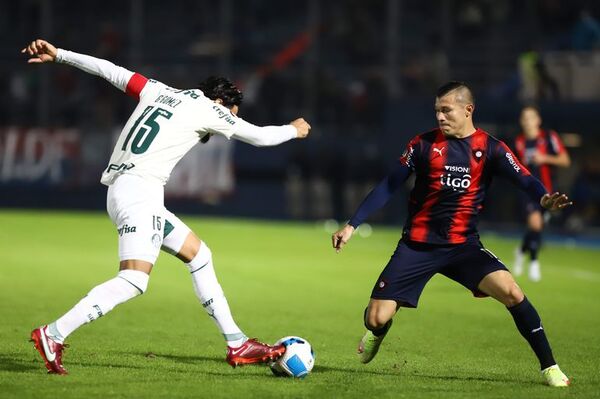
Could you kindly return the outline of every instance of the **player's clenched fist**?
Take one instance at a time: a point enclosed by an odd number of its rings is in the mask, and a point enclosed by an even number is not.
[[[303,118],[299,118],[289,123],[296,128],[297,132],[297,138],[304,138],[308,135],[311,128],[311,127]]]
[[[39,63],[52,62],[55,60],[57,53],[57,49],[51,44],[46,41],[41,39],[38,39],[33,41],[26,47],[21,50],[21,53],[27,54],[32,57],[28,59],[28,63]]]

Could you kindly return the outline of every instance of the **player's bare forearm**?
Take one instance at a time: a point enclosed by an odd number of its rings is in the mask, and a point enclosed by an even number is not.
[[[537,165],[544,165],[544,164],[552,166],[563,167],[569,167],[571,163],[570,158],[567,152],[562,153],[557,155],[545,154],[537,154],[533,159],[533,163]]]
[[[56,58],[57,54],[57,48],[50,43],[42,39],[36,39],[20,51],[22,54],[26,54],[30,56],[27,62],[31,64],[54,62]]]
[[[554,166],[563,167],[565,168],[570,166],[571,162],[568,153],[564,152],[558,155],[548,156],[550,161],[546,163]]]
[[[556,192],[551,194],[545,194],[540,200],[540,205],[546,209],[553,211],[559,210],[572,205],[574,202],[570,201],[567,195],[559,193],[560,192]]]

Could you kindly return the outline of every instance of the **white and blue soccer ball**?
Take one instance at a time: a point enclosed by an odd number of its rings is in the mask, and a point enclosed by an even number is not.
[[[275,346],[283,344],[286,349],[285,353],[277,360],[269,365],[272,371],[276,376],[290,376],[296,378],[303,378],[310,373],[314,365],[315,355],[309,342],[302,338],[295,336],[288,336],[276,341]]]

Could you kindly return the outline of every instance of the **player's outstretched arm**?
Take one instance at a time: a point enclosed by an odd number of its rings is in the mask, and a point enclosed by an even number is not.
[[[400,161],[395,168],[370,192],[360,205],[355,213],[349,221],[347,225],[337,232],[333,234],[332,239],[333,246],[338,253],[351,237],[354,231],[370,214],[379,209],[391,198],[394,193],[406,180],[412,172],[411,168]]]
[[[352,225],[346,224],[343,228],[339,230],[332,235],[332,244],[337,253],[339,253],[345,245],[350,239],[355,229]]]
[[[553,211],[559,210],[572,205],[574,202],[570,201],[567,195],[559,193],[560,192],[556,192],[552,194],[546,194],[541,197],[540,201],[540,205],[546,209]]]
[[[268,126],[260,127],[239,119],[236,130],[232,137],[249,144],[256,146],[274,146],[295,138],[306,138],[309,133],[311,126],[302,118],[298,118],[287,125],[279,126]]]
[[[38,39],[31,42],[28,46],[21,50],[21,53],[26,54],[30,56],[28,63],[33,64],[52,62],[62,63],[74,66],[88,73],[104,78],[116,87],[137,99],[141,91],[145,85],[147,79],[141,75],[130,71],[122,67],[117,66],[109,61],[58,48],[43,39]]]

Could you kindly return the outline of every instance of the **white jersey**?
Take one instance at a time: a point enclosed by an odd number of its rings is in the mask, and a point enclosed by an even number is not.
[[[147,180],[165,184],[178,161],[206,134],[219,134],[229,139],[234,138],[257,146],[276,145],[296,137],[296,128],[290,125],[257,127],[233,115],[229,109],[209,99],[198,89],[177,89],[117,66],[107,61],[59,49],[57,56],[57,62],[67,63],[93,74],[103,77],[120,89],[139,99],[139,103],[124,127],[118,139],[107,167],[102,174],[101,182],[106,185],[111,185],[121,174],[129,174],[139,176]]]

